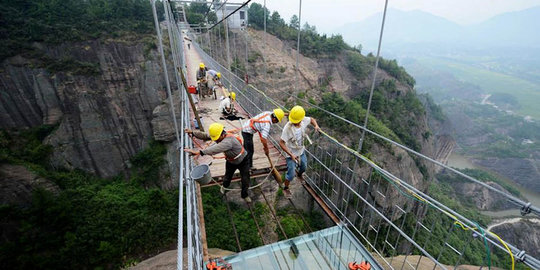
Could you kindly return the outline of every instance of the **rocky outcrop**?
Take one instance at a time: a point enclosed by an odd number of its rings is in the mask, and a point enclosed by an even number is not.
[[[42,189],[52,192],[54,194],[58,194],[59,188],[56,184],[49,180],[40,177],[36,175],[23,166],[18,165],[0,164],[0,205],[4,204],[8,205],[29,206],[32,201],[32,195],[35,190]]]
[[[509,202],[506,197],[493,191],[491,191],[479,184],[474,183],[470,182],[455,182],[451,184],[456,192],[457,196],[467,204],[473,204],[476,209],[487,211],[494,211],[501,210],[514,209],[515,205]],[[498,184],[493,182],[486,182],[486,184],[497,189],[502,191],[506,194],[511,195],[508,191]]]
[[[48,124],[58,123],[59,127],[44,141],[54,146],[54,151],[51,159],[54,166],[71,169],[76,167],[103,177],[111,177],[127,170],[129,158],[146,146],[153,137],[152,121],[154,108],[160,104],[165,96],[165,86],[161,75],[162,69],[157,60],[157,52],[151,50],[145,52],[144,43],[132,36],[132,40],[97,40],[85,42],[63,44],[58,46],[36,45],[36,50],[43,54],[38,59],[19,56],[5,60],[1,65],[0,82],[2,83],[0,107],[0,128],[22,128]]]
[[[495,225],[489,226],[489,229],[500,236],[504,240],[513,245],[524,249],[526,253],[536,258],[540,258],[540,219],[532,218],[530,219],[520,218],[511,219],[496,223]]]
[[[520,185],[536,192],[540,192],[540,171],[540,160],[536,159],[516,158],[487,158],[485,159],[472,159],[473,163],[474,163],[498,173],[510,179],[516,179],[516,182]]]

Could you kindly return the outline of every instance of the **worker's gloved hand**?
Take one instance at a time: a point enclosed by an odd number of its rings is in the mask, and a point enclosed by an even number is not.
[[[184,149],[184,151],[191,154],[192,155],[200,155],[200,150],[188,149]]]
[[[187,128],[185,128],[184,132],[189,135],[191,135],[193,132],[191,129]]]

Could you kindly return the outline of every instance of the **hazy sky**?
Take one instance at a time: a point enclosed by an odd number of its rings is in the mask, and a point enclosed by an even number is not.
[[[520,10],[540,5],[540,0],[389,0],[389,8],[394,8],[404,10],[420,10],[440,16],[460,24],[470,24],[479,22],[501,13]],[[315,25],[321,31],[329,31],[344,24],[361,20],[374,14],[382,11],[384,6],[384,0],[302,0],[302,25],[305,21]],[[267,7],[272,11],[278,11],[287,22],[293,14],[298,14],[298,10],[299,0],[266,0]],[[263,0],[253,0],[252,2],[263,4]]]

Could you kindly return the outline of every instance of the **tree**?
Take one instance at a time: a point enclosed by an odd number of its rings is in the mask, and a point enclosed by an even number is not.
[[[265,10],[261,4],[256,3],[252,3],[249,8],[248,13],[249,14],[248,19],[248,24],[252,27],[258,29],[262,29],[264,26],[265,14]],[[269,10],[267,9],[266,8],[266,12],[267,20],[269,15]]]
[[[300,23],[300,22],[297,16],[295,15],[293,15],[290,20],[290,24],[289,24],[291,28],[298,29],[299,29]]]
[[[313,26],[310,25],[306,22],[303,27],[302,31],[304,31],[310,33],[316,34],[317,33],[316,28],[313,24]]]
[[[281,18],[280,14],[276,11],[275,10],[272,14],[268,23],[269,23],[268,27],[270,31],[271,32],[275,34],[282,28],[285,26],[286,26],[285,21]]]
[[[357,51],[359,53],[361,53],[362,49],[363,48],[361,44],[357,44],[359,45],[353,47],[353,49]]]

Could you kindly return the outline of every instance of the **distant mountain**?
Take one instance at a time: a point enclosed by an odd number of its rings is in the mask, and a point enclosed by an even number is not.
[[[540,6],[536,7],[514,12],[504,13],[491,18],[481,23],[467,27],[469,38],[475,43],[486,45],[493,45],[527,47],[533,47],[540,48]]]
[[[455,40],[461,29],[459,25],[443,18],[421,11],[403,11],[395,9],[389,9],[387,13],[383,40],[385,45],[393,44],[412,43],[437,43]],[[362,21],[348,24],[336,29],[335,32],[341,33],[346,41],[354,45],[361,44],[365,47],[373,48],[377,46],[381,25],[382,13],[378,13]]]
[[[421,46],[421,50],[452,48],[456,46],[463,47],[519,47],[540,48],[540,6],[520,11],[501,14],[478,24],[463,26],[448,20],[423,11],[404,11],[390,8],[387,13],[383,42],[385,48],[414,49]],[[351,23],[338,28],[334,32],[341,33],[346,41],[353,45],[362,44],[366,49],[373,50],[377,47],[382,16],[381,12],[359,22]]]

